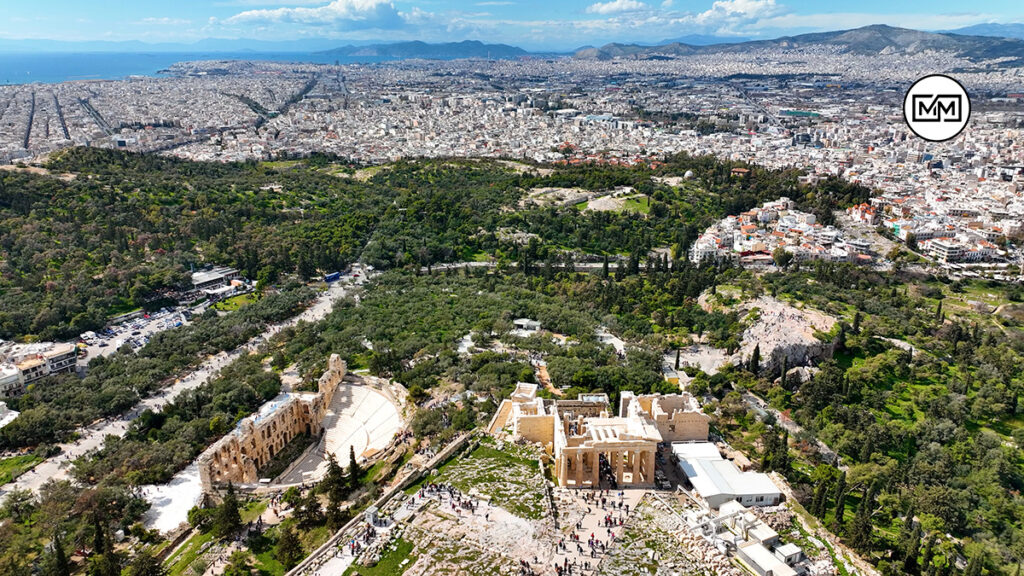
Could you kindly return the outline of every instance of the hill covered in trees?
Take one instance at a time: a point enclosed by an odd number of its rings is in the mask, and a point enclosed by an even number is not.
[[[832,207],[866,200],[869,190],[831,179],[811,188],[797,188],[797,171],[770,171],[753,167],[748,178],[731,178],[730,168],[745,165],[680,154],[655,173],[643,167],[556,167],[550,173],[527,166],[524,172],[498,162],[457,160],[412,160],[364,171],[319,157],[307,161],[233,164],[201,163],[82,147],[57,154],[47,168],[58,177],[18,171],[0,172],[0,338],[68,338],[102,326],[111,314],[140,307],[159,308],[188,285],[189,267],[209,263],[238,267],[246,277],[270,284],[283,274],[296,274],[303,279],[344,268],[358,259],[381,268],[413,267],[489,256],[514,260],[533,256],[520,254],[522,247],[497,233],[509,229],[536,234],[540,241],[529,248],[643,258],[652,247],[671,245],[682,251],[710,221],[787,194],[829,222]],[[568,207],[518,207],[517,203],[529,190],[539,187],[578,187],[597,192],[617,186],[631,186],[644,197],[644,211],[584,212]],[[673,187],[651,181],[651,176],[681,176],[689,169],[697,174],[692,186]]]

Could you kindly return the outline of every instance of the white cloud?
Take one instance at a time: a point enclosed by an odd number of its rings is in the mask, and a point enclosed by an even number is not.
[[[613,14],[643,10],[648,8],[647,4],[634,0],[610,0],[612,1],[601,3],[596,3],[587,7],[586,11],[587,13],[607,15],[608,14]]]
[[[495,1],[494,0],[490,1],[482,1],[474,3],[477,6],[509,6],[514,5],[517,3],[512,1],[499,0]]]
[[[299,7],[293,8],[260,9],[241,12],[225,20],[229,24],[276,23],[284,23],[325,26],[351,30],[376,28],[381,29],[392,29],[401,28],[406,21],[390,0],[333,0],[328,5],[312,8]]]
[[[661,7],[664,8],[669,8],[673,6],[674,2],[673,0],[663,0],[662,4],[661,2]]]
[[[776,4],[775,0],[718,0],[713,3],[712,7],[704,12],[697,14],[695,18],[696,23],[708,26],[724,26],[731,27],[737,25],[750,23],[779,14],[783,11],[780,6]]]

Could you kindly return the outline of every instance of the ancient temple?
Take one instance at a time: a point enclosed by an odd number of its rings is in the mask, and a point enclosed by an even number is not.
[[[614,479],[616,485],[646,487],[654,485],[655,459],[659,443],[704,440],[708,438],[709,417],[701,411],[696,399],[687,393],[671,395],[635,395],[630,392],[622,392],[618,415],[611,414],[609,398],[604,394],[580,394],[576,400],[545,400],[536,396],[537,385],[520,383],[509,399],[502,402],[489,430],[493,432],[509,428],[513,437],[542,444],[551,456],[558,483],[562,487],[598,488],[603,478]]]

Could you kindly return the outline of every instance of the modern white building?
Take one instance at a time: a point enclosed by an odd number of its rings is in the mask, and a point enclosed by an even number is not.
[[[194,290],[200,291],[224,287],[230,284],[231,280],[240,278],[240,272],[234,268],[224,267],[217,267],[210,270],[192,273],[192,284]]]
[[[15,366],[11,364],[0,364],[0,397],[4,398],[8,398],[20,395],[23,391],[23,384],[20,370]]]
[[[781,500],[781,491],[766,474],[754,472],[741,472],[733,462],[723,459],[714,443],[707,442],[681,442],[672,444],[672,451],[678,459],[678,464],[697,492],[707,503],[710,508],[718,510],[721,505],[734,500],[745,506],[769,506],[778,504]]]
[[[74,343],[48,343],[16,344],[12,342],[0,341],[0,397],[13,397],[23,393],[26,385],[48,375],[74,371],[79,353]]]

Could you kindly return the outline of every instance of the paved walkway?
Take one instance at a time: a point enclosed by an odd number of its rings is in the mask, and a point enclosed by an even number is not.
[[[549,566],[533,568],[540,574],[555,574],[554,565],[575,566],[572,574],[592,574],[615,540],[622,535],[624,528],[619,525],[619,519],[624,523],[648,489],[627,489],[620,491],[603,491],[557,489],[556,499],[563,536],[564,549],[556,544],[553,560]],[[611,518],[613,525],[609,527],[605,523],[606,518]]]

